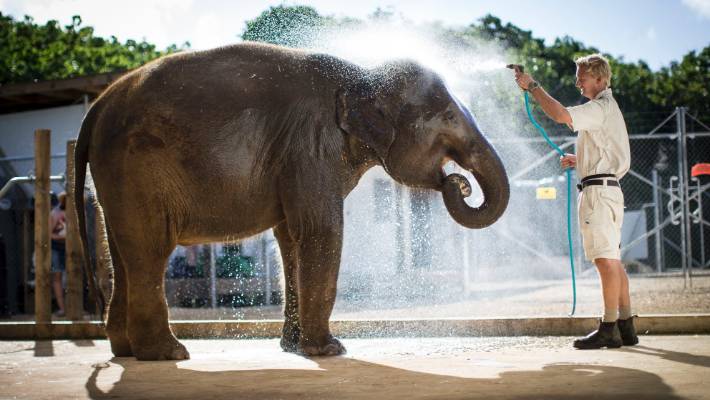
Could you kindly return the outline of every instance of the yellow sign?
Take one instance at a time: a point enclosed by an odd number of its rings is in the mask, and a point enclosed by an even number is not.
[[[552,187],[538,187],[536,191],[536,198],[539,200],[552,200],[556,199],[556,188]]]

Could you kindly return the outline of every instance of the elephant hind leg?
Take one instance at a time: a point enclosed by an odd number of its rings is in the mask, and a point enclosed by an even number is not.
[[[114,241],[114,245],[124,269],[126,280],[126,331],[132,353],[139,360],[180,360],[189,358],[189,353],[173,334],[168,323],[168,312],[164,289],[164,277],[168,258],[175,246],[175,240],[165,228],[168,224],[168,218],[158,213],[143,217],[134,215],[129,218],[107,219]],[[130,223],[137,218],[141,222],[138,224]]]
[[[298,315],[298,301],[297,278],[296,273],[298,264],[297,251],[295,244],[288,231],[287,223],[285,221],[274,228],[274,234],[278,242],[282,258],[285,278],[285,288],[284,323],[282,332],[282,336],[280,344],[283,350],[289,352],[296,352],[300,337],[300,329]]]
[[[117,249],[109,227],[106,225],[107,237],[114,273],[113,288],[107,316],[106,331],[108,337],[111,345],[112,353],[117,357],[129,357],[133,355],[127,333],[127,290],[126,273],[124,268],[124,264]]]

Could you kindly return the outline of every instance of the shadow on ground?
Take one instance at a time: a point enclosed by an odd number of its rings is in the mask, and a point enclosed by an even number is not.
[[[207,372],[181,368],[178,362],[139,362],[132,358],[113,358],[110,363],[96,366],[85,386],[90,397],[95,399],[116,398],[152,398],[189,399],[202,398],[219,399],[223,398],[256,399],[411,399],[416,398],[439,399],[463,399],[474,398],[497,399],[599,399],[678,399],[672,389],[657,375],[635,369],[583,364],[552,364],[536,371],[507,371],[492,379],[480,378],[465,378],[412,371],[344,357],[329,358],[311,358],[320,369],[286,369],[236,370]],[[119,379],[104,393],[97,383],[104,369],[119,366],[123,369]]]
[[[35,357],[52,357],[55,355],[54,350],[54,341],[50,340],[35,340],[35,344],[33,348]],[[95,347],[94,341],[85,339],[80,340],[73,340],[71,341],[75,346],[80,347]],[[28,349],[23,348],[15,351],[16,352],[24,351]]]
[[[656,356],[665,360],[676,362],[689,365],[710,368],[710,357],[662,349],[655,348],[641,345],[639,345],[632,347],[624,347],[620,350],[640,354],[651,355]]]

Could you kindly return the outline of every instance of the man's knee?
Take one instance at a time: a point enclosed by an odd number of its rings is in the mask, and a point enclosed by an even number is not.
[[[617,263],[621,262],[620,261],[615,259],[605,258],[598,258],[594,259],[594,261],[595,266],[599,269],[607,269],[616,267]]]

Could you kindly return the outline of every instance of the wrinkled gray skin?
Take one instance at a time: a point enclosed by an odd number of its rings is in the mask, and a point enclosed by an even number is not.
[[[329,318],[334,304],[342,244],[344,199],[368,169],[379,164],[399,183],[441,191],[450,214],[458,223],[471,228],[487,227],[499,218],[508,204],[509,184],[502,163],[465,108],[454,99],[436,74],[412,62],[396,62],[368,71],[334,57],[254,43],[246,43],[204,51],[167,56],[134,71],[110,86],[92,106],[82,125],[76,149],[77,192],[83,191],[87,162],[91,168],[99,202],[103,208],[115,279],[106,328],[114,356],[134,356],[140,360],[188,359],[189,353],[170,331],[164,289],[165,262],[175,246],[242,239],[273,227],[282,253],[285,275],[285,320],[281,348],[311,356],[343,354],[346,350],[329,331]],[[474,174],[486,198],[479,208],[470,208],[463,200],[471,191],[462,175],[445,176],[442,166],[451,159]],[[84,210],[82,195],[76,195],[77,210]],[[80,230],[86,247],[85,230]],[[78,221],[84,227],[83,212]]]

